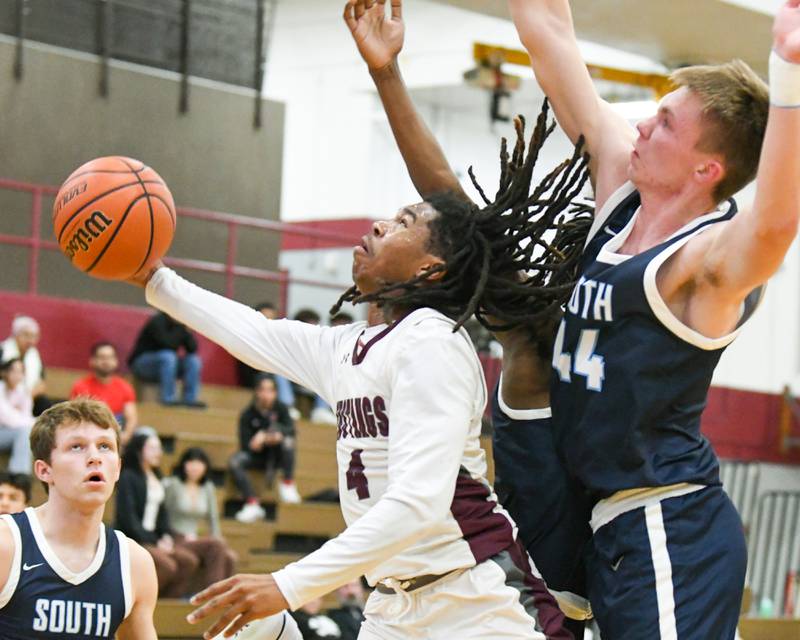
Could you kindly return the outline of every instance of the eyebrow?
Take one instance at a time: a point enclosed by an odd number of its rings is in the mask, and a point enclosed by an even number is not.
[[[416,223],[416,222],[418,218],[417,214],[411,209],[408,207],[406,207],[402,209],[402,213],[401,217],[407,215],[411,216],[413,222]]]

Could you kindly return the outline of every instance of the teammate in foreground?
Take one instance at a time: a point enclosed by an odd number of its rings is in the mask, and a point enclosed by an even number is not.
[[[568,0],[510,0],[511,15],[531,58],[536,78],[551,101],[560,124],[573,140],[586,137],[598,212],[583,258],[580,280],[567,306],[554,348],[552,397],[555,438],[570,471],[587,487],[596,503],[592,512],[593,543],[589,561],[589,596],[602,633],[609,638],[733,639],[740,608],[746,565],[746,548],[739,515],[720,487],[717,458],[700,431],[700,420],[712,374],[724,348],[734,339],[752,311],[768,278],[778,269],[797,232],[800,199],[800,1],[788,1],[775,16],[770,89],[742,62],[680,69],[671,76],[677,89],[663,98],[655,115],[632,128],[598,96],[577,48]],[[757,189],[753,207],[738,214],[730,197],[755,177]]]
[[[96,401],[79,399],[56,405],[43,413],[32,427],[31,440],[35,475],[45,486],[49,498],[42,506],[0,517],[0,636],[5,640],[115,638],[126,640],[156,640],[153,613],[157,596],[156,574],[150,555],[137,544],[102,523],[103,512],[120,474],[119,427],[106,405]]]
[[[551,315],[534,323],[495,333],[503,348],[501,379],[492,396],[493,452],[495,467],[495,488],[500,502],[509,512],[519,528],[520,538],[550,589],[562,592],[556,595],[563,610],[578,620],[567,620],[566,625],[577,638],[583,638],[584,619],[590,615],[586,602],[584,551],[592,533],[589,525],[590,505],[581,487],[567,473],[556,454],[551,425],[549,394],[549,373],[555,330],[562,312],[556,308]],[[440,191],[450,191],[468,199],[436,140],[413,105],[402,78],[397,59],[403,45],[404,35],[401,0],[393,0],[391,15],[386,15],[385,0],[352,0],[346,5],[344,17],[360,53],[367,65],[377,88],[411,178],[423,198]],[[551,241],[551,245],[564,253],[579,254],[592,217],[583,216],[572,219],[571,232]],[[567,283],[575,278],[575,268],[560,274]]]
[[[516,527],[496,501],[486,477],[486,462],[478,437],[487,394],[479,361],[461,324],[479,310],[512,327],[520,322],[519,305],[526,307],[524,318],[551,313],[571,283],[559,282],[559,290],[514,284],[513,277],[522,270],[533,281],[563,266],[564,254],[546,250],[537,259],[513,237],[519,232],[540,245],[586,181],[586,167],[579,150],[548,177],[546,185],[529,195],[532,167],[548,127],[543,116],[536,125],[528,155],[520,139],[512,157],[504,153],[504,180],[495,202],[479,209],[450,194],[433,195],[425,202],[402,208],[393,219],[376,222],[353,254],[353,285],[339,301],[374,302],[384,311],[377,325],[353,324],[334,328],[266,318],[254,310],[194,286],[170,270],[157,266],[147,277],[146,294],[148,302],[215,341],[252,367],[287,377],[315,391],[336,410],[338,421],[337,453],[341,504],[348,529],[317,551],[272,575],[237,576],[213,586],[193,599],[202,606],[189,617],[194,622],[219,612],[223,615],[206,633],[207,639],[224,630],[229,636],[250,620],[300,605],[364,574],[376,588],[367,605],[360,638],[406,638],[421,634],[434,639],[570,638],[558,608],[516,537]]]

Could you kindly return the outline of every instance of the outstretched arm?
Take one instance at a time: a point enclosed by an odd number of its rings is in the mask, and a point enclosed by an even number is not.
[[[426,198],[435,192],[449,191],[467,197],[435,138],[420,116],[411,100],[401,74],[397,59],[403,45],[404,35],[404,24],[402,18],[402,0],[391,0],[390,15],[386,15],[386,0],[349,0],[344,9],[344,19],[359,51],[369,69],[385,110],[397,144],[405,162],[413,183],[421,197]]]
[[[601,208],[605,201],[627,178],[627,168],[633,143],[636,137],[635,130],[599,96],[579,51],[568,0],[509,0],[509,8],[522,43],[529,53],[534,73],[537,81],[549,99],[559,123],[574,144],[582,134],[586,142],[586,148],[591,157],[590,168],[596,195],[597,210]]]

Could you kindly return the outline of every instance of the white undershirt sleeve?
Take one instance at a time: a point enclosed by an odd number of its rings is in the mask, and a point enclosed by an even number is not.
[[[436,322],[445,329],[406,338],[390,363],[392,384],[389,414],[388,488],[371,509],[343,532],[313,553],[272,575],[293,610],[349,581],[357,578],[413,544],[445,521],[453,499],[457,477],[471,422],[483,409],[477,405],[485,402],[477,358],[464,337],[450,331],[451,326]]]
[[[160,268],[151,278],[146,288],[147,302],[223,347],[236,358],[258,370],[279,374],[313,390],[327,400],[331,395],[331,385],[333,356],[337,337],[341,332],[329,327],[321,327],[291,320],[269,320],[259,312],[247,306],[203,289],[189,282],[170,269]]]

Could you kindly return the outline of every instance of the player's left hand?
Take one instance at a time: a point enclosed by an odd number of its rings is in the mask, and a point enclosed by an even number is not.
[[[240,574],[216,583],[191,598],[191,605],[201,605],[187,616],[187,621],[192,624],[211,616],[221,614],[221,618],[202,635],[205,640],[210,640],[225,630],[224,637],[230,637],[251,621],[271,615],[287,609],[289,605],[271,575]]]
[[[800,64],[800,0],[789,0],[778,10],[773,25],[773,47],[776,53],[784,60],[791,63]]]

